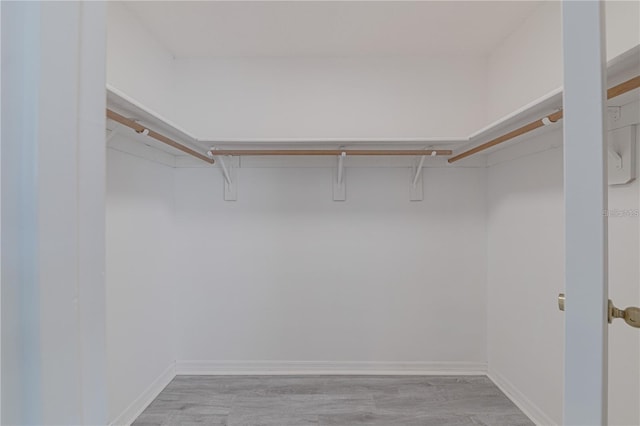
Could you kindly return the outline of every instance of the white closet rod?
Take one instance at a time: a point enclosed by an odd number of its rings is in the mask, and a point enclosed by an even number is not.
[[[132,129],[138,133],[147,135],[159,141],[208,163],[213,164],[214,162],[213,156],[339,156],[343,153],[352,156],[423,156],[426,154],[433,156],[447,156],[452,155],[452,150],[433,149],[431,150],[372,150],[374,149],[350,150],[312,149],[279,149],[275,150],[259,149],[221,150],[210,151],[210,156],[205,155],[198,152],[163,135],[150,129],[131,119],[125,117],[108,108],[106,111],[108,118]]]
[[[215,151],[215,156],[340,156],[343,152],[350,156],[424,156],[425,154],[435,156],[450,156],[453,152],[449,150],[438,149],[430,150],[356,149],[347,150],[333,149],[227,149]],[[544,126],[559,121],[563,116],[563,110],[559,111],[527,124],[503,135],[449,158],[448,162],[453,163]],[[214,163],[213,159],[207,156],[143,126],[135,121],[127,118],[107,108],[107,117],[134,130],[139,133],[145,134],[159,141],[195,157],[210,164]],[[607,99],[611,99],[635,89],[640,88],[640,76],[637,76],[607,90]]]
[[[369,150],[361,149],[351,150],[339,149],[335,150],[323,149],[291,149],[269,150],[251,150],[247,149],[235,150],[220,150],[212,151],[212,155],[219,156],[225,155],[230,156],[341,156],[343,152],[348,156],[423,156],[426,154],[430,155],[447,156],[452,154],[451,150],[394,150]]]
[[[147,135],[163,143],[179,150],[210,164],[214,163],[213,159],[171,139],[159,133],[149,129],[144,126],[107,108],[106,113],[108,118],[134,130],[138,133]]]
[[[521,127],[473,148],[456,155],[448,160],[449,163],[453,163],[507,141],[541,127],[559,121],[563,116],[563,111],[561,110]],[[633,78],[611,88],[607,92],[607,99],[611,99],[640,87],[640,75]]]

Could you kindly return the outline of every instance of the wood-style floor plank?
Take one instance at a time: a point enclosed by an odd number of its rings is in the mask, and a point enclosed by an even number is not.
[[[534,424],[487,378],[482,376],[177,376],[134,422],[132,426],[268,426],[302,426],[306,425],[333,426],[369,425],[384,426],[396,425],[403,426],[529,426]]]

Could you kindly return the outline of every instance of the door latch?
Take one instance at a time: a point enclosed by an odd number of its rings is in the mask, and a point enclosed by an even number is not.
[[[620,309],[614,306],[613,302],[610,299],[608,302],[608,322],[611,324],[614,318],[621,318],[629,325],[636,328],[640,328],[640,308],[636,307],[629,307],[625,309]],[[561,311],[565,310],[565,293],[560,293],[558,297],[558,306]]]

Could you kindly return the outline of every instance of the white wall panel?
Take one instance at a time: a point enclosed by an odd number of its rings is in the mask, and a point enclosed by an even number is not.
[[[338,57],[316,58],[303,57],[273,58],[266,57],[248,58],[190,59],[175,60],[176,104],[181,106],[175,112],[176,120],[202,139],[260,138],[342,138],[464,137],[481,127],[487,121],[483,110],[485,99],[485,61],[482,57],[441,55],[434,57]]]
[[[137,18],[135,14],[130,11],[125,2],[109,1],[107,6],[108,12],[107,43],[107,84],[125,93],[161,115],[172,119],[174,110],[173,99],[173,55],[153,38]]]
[[[347,169],[347,202],[333,202],[331,192],[332,169],[238,168],[238,202],[223,202],[221,175],[217,169],[176,169],[176,229],[180,276],[177,314],[178,360],[329,361],[463,361],[484,363],[486,322],[484,169],[424,169],[424,202],[408,202],[408,168],[368,169]],[[451,313],[464,312],[463,317]]]
[[[564,244],[561,131],[557,130],[522,143],[544,147],[544,151],[519,156],[519,145],[491,155],[489,163],[495,158],[502,161],[488,168],[488,336],[489,372],[514,388],[528,401],[521,400],[543,424],[562,424],[564,314],[557,309],[556,295],[564,290]],[[629,184],[609,187],[609,209],[612,213],[609,219],[609,281],[610,297],[617,305],[625,307],[637,302],[640,292],[638,285],[640,270],[638,263],[639,252],[638,209],[638,181]],[[631,425],[640,423],[636,402],[640,396],[639,337],[637,331],[619,320],[609,327],[609,425]],[[518,158],[506,160],[510,152]]]
[[[174,361],[173,297],[180,281],[174,264],[173,181],[173,168],[120,152],[109,149],[107,175],[107,213],[106,218],[107,240],[106,252],[107,272],[107,333],[109,385],[109,420],[113,421],[153,383]]]
[[[563,313],[558,310],[556,299],[564,284],[563,202],[562,183],[562,156],[559,148],[498,164],[488,169],[488,328],[489,372],[505,380],[527,397],[531,404],[557,425],[562,422],[562,385],[564,322]],[[556,131],[546,136],[562,140],[561,132]]]
[[[562,69],[561,3],[557,1],[549,1],[542,4],[524,21],[520,27],[498,45],[488,57],[487,92],[487,101],[486,108],[488,122],[492,122],[562,86]],[[607,61],[632,48],[640,43],[640,4],[635,1],[606,1],[606,14]]]

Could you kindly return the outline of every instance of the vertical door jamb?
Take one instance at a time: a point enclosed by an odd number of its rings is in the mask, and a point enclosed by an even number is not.
[[[604,3],[599,1],[562,1],[563,58],[564,66],[564,185],[565,197],[566,277],[564,399],[564,425],[606,425],[607,419],[607,306],[608,298],[607,275],[607,171],[605,145],[605,94],[606,66],[604,20]]]

